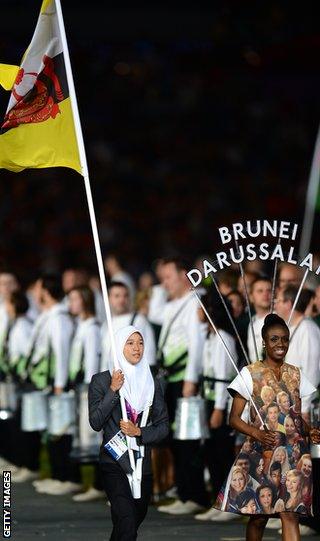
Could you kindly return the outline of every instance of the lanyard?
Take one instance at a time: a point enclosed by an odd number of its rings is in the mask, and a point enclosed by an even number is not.
[[[130,486],[134,499],[141,499],[141,487],[142,473],[142,469],[144,454],[144,445],[138,446],[139,455],[135,463],[133,449],[129,447],[128,450],[130,461],[131,466],[133,470],[133,474],[127,474],[128,479]],[[147,407],[143,412],[140,424],[140,428],[146,426],[147,420],[149,415],[150,407]],[[130,446],[130,440],[128,440],[129,444]]]

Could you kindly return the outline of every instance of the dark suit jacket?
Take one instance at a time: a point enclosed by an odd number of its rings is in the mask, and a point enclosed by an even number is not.
[[[100,450],[100,463],[115,463],[114,458],[104,449],[104,445],[120,430],[119,422],[122,417],[119,392],[115,392],[110,388],[111,380],[111,376],[109,371],[104,371],[93,376],[89,386],[88,401],[89,399],[89,421],[93,430],[98,431],[103,430],[103,441]],[[159,442],[167,436],[169,431],[169,420],[162,387],[159,379],[155,377],[155,390],[154,397],[148,420],[147,426],[141,428],[141,436],[137,439],[137,443],[145,445],[145,456],[143,462],[143,474],[151,474],[151,444]],[[117,462],[127,474],[132,472],[127,451]]]

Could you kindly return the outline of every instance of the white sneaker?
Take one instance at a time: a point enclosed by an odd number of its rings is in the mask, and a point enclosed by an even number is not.
[[[211,508],[209,509],[203,513],[198,513],[197,515],[193,515],[196,520],[212,520],[212,516],[213,517],[218,513],[220,513],[220,511],[219,511],[213,507],[209,507]]]
[[[279,530],[281,527],[281,520],[277,518],[270,518],[267,523],[266,526],[267,529],[272,529]]]
[[[107,498],[104,492],[96,489],[94,487],[90,487],[86,492],[74,495],[72,498],[73,501],[78,502],[82,502],[93,501]]]
[[[21,468],[13,464],[9,463],[6,464],[1,466],[0,467],[0,474],[3,474],[4,471],[10,471],[11,473],[11,475],[18,473],[18,472]]]
[[[195,519],[203,521],[210,521],[215,519],[213,518],[222,512],[212,507],[210,509],[203,513],[197,514],[194,517]]]
[[[57,480],[54,480],[50,478],[46,478],[44,479],[38,479],[32,482],[32,484],[34,487],[35,488],[44,486],[51,483]]]
[[[197,513],[205,509],[204,507],[195,502],[189,500],[185,502],[181,502],[179,499],[174,506],[170,506],[171,508],[167,510],[168,513],[174,515],[185,515]]]
[[[193,501],[189,500],[184,503],[184,513],[182,514],[191,514],[198,513],[205,510],[205,507]]]
[[[168,498],[178,498],[177,489],[177,487],[175,486],[173,486],[165,492],[165,496]]]
[[[4,468],[5,470],[5,467],[9,466],[13,466],[13,464],[9,461],[3,457],[1,455],[0,458],[0,468]]]
[[[299,524],[300,535],[303,536],[313,536],[317,534],[317,532],[308,526]],[[278,531],[279,534],[282,535],[282,529],[281,527]]]
[[[214,515],[211,519],[211,521],[216,522],[229,522],[237,520],[238,520],[242,517],[240,515],[236,513],[232,513],[223,511],[219,511],[218,514]]]
[[[317,535],[317,532],[313,529],[306,525],[299,524],[300,535],[303,536],[308,536]]]
[[[176,508],[180,508],[182,504],[184,503],[179,500],[176,500],[176,501],[170,504],[166,505],[162,505],[157,507],[157,510],[161,512],[170,513],[172,509]]]
[[[42,483],[35,486],[35,490],[39,493],[46,493],[47,489],[53,487],[59,486],[61,485],[61,481],[54,479],[45,479],[40,482]]]
[[[45,489],[44,490],[45,493],[51,495],[61,495],[70,494],[74,492],[80,491],[82,487],[82,485],[78,483],[74,483],[69,481],[64,481],[66,482],[59,482],[61,483],[54,486],[49,486]]]
[[[26,468],[20,468],[17,472],[11,476],[11,480],[16,483],[19,483],[27,481],[36,479],[39,475],[39,472],[35,472],[30,470]]]
[[[32,484],[34,488],[35,488],[42,485],[50,479],[46,478],[44,479],[38,479],[33,481]]]

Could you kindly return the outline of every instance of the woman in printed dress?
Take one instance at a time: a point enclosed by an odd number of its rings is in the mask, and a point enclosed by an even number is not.
[[[263,458],[268,467],[270,477],[273,470],[273,464],[281,465],[281,495],[275,503],[275,507],[254,505],[246,506],[246,513],[250,516],[247,526],[246,537],[247,541],[261,541],[268,518],[280,516],[282,524],[282,541],[296,541],[300,540],[299,525],[299,516],[311,516],[311,508],[303,494],[306,490],[305,483],[309,484],[307,490],[312,492],[312,475],[306,481],[294,460],[290,464],[288,459],[287,440],[286,433],[284,445],[276,447],[277,443],[274,431],[262,424],[258,416],[254,416],[255,409],[251,407],[251,419],[249,424],[242,420],[241,415],[248,400],[253,400],[258,411],[261,407],[261,392],[266,380],[266,371],[272,374],[275,384],[288,394],[299,422],[295,422],[296,431],[308,449],[309,443],[309,438],[316,443],[320,442],[320,429],[310,429],[303,421],[301,416],[300,403],[301,398],[310,395],[315,391],[315,387],[306,379],[300,369],[284,362],[289,344],[289,330],[284,320],[275,314],[269,314],[265,319],[262,331],[263,344],[265,349],[265,359],[254,363],[242,369],[241,374],[237,376],[228,388],[233,397],[233,402],[230,417],[230,425],[235,429],[245,434],[248,440],[252,438],[254,451]],[[215,506],[223,511],[228,510],[242,515],[245,509],[237,507],[237,501],[247,498],[240,498],[238,493],[236,500],[232,494],[231,481],[234,466],[218,496]],[[278,426],[273,418],[272,427]],[[255,494],[260,494],[258,486]],[[292,387],[292,380],[297,387]],[[290,382],[290,389],[286,386]]]

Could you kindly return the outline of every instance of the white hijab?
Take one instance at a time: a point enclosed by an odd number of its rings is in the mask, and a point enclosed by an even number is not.
[[[121,369],[124,375],[124,383],[122,387],[123,396],[134,410],[139,414],[152,404],[154,393],[154,381],[150,370],[149,363],[144,353],[138,364],[133,365],[127,361],[124,355],[124,347],[127,340],[133,333],[139,333],[142,337],[144,341],[141,331],[131,325],[119,329],[115,333],[115,342],[117,358]]]

